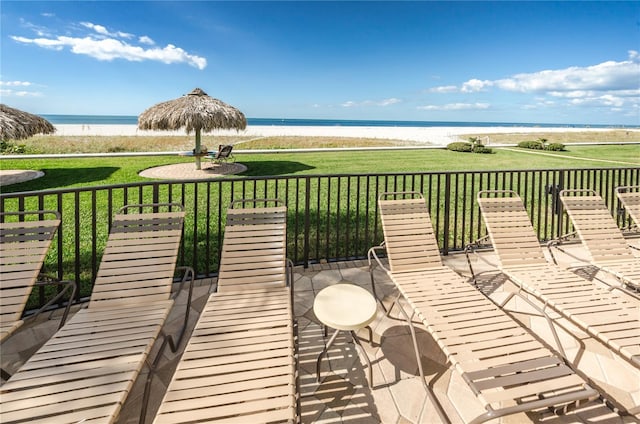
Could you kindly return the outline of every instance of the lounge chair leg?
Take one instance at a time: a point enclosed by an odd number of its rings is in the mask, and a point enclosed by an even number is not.
[[[402,294],[403,293],[399,292],[386,313],[386,316],[389,317],[393,308],[397,303],[399,299]]]
[[[512,293],[512,295],[507,298],[507,302],[512,297],[517,294],[520,298],[542,314],[546,320],[554,338],[558,351],[562,357],[566,360],[568,360],[567,356],[561,343],[559,337],[555,328],[553,324],[553,321],[545,311],[547,304],[542,308],[539,307],[529,299],[520,293]],[[502,309],[506,301],[505,301],[502,306],[499,305]]]
[[[372,328],[368,325],[364,328],[367,328],[369,335],[369,341],[372,345],[373,343],[373,333]]]
[[[374,297],[380,304],[382,308],[386,314],[387,310],[382,301],[378,296],[376,292],[375,285],[375,283],[373,275],[373,270],[371,266],[370,267],[370,278],[371,282],[372,290]]]
[[[425,379],[421,361],[418,347],[417,343],[417,339],[415,334],[415,330],[411,319],[404,310],[400,304],[399,308],[410,328],[417,364],[420,376],[424,383]]]
[[[422,384],[425,390],[427,395],[434,405],[438,414],[444,424],[450,424],[451,422],[442,407],[435,395],[431,389],[428,385],[425,378],[420,357],[415,330],[411,319],[404,310],[400,304],[399,307],[407,322],[410,328],[411,335],[412,337],[415,355]]]
[[[366,352],[361,344],[354,331],[350,331],[355,346],[357,346],[361,351],[367,363],[368,369],[369,378],[368,383],[369,388],[373,388],[373,381],[372,368],[371,363]],[[371,331],[370,327],[366,327]]]
[[[340,331],[341,330],[336,330],[325,347],[324,347],[322,351],[319,355],[316,364],[316,369],[317,381],[320,382],[320,370],[322,357],[325,355],[337,337],[337,336]]]

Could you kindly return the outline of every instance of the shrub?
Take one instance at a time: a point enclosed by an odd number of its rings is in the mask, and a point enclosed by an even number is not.
[[[525,148],[539,150],[544,150],[544,146],[542,142],[538,140],[534,141],[525,141],[519,142],[517,146],[521,148]]]
[[[532,149],[537,150],[560,151],[565,151],[565,146],[560,143],[556,143],[546,144],[547,139],[541,138],[537,139],[539,140],[531,141],[523,141],[518,143],[518,147]]]
[[[483,146],[485,145],[480,144],[476,144],[473,148],[473,153],[489,154],[493,153],[493,150],[490,148]]]
[[[493,153],[492,149],[486,147],[481,144],[477,143],[461,142],[454,142],[447,145],[447,149],[453,151],[462,152],[485,153]]]
[[[473,148],[473,147],[472,143],[466,142],[453,142],[449,144],[448,143],[447,148],[448,150],[460,152],[472,152]]]
[[[19,145],[15,144],[5,141],[0,141],[0,153],[5,154],[18,154],[25,153],[26,151],[26,146],[24,145]]]
[[[565,151],[565,145],[561,143],[552,143],[548,145],[547,145],[545,150],[554,151]]]

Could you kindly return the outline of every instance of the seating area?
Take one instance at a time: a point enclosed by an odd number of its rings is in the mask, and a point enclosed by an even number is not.
[[[0,419],[3,423],[20,422],[77,422],[94,421],[111,422],[115,420],[142,368],[149,363],[148,355],[157,338],[163,333],[162,328],[172,306],[171,292],[184,218],[183,208],[179,204],[127,205],[114,218],[89,305],[77,312],[0,387]],[[186,324],[175,342],[168,334],[162,342],[162,348],[168,343],[174,347],[180,343]],[[153,212],[144,211],[150,208]]]
[[[233,149],[233,145],[219,145],[217,151],[209,152],[208,156],[212,163],[218,164],[236,161],[232,153]]]
[[[560,198],[576,233],[589,255],[591,264],[600,269],[617,277],[623,286],[628,286],[632,289],[640,290],[640,258],[636,257],[624,237],[601,196],[592,190],[563,190],[560,194]],[[626,207],[633,218],[635,210],[632,196],[623,197]],[[640,337],[640,331],[636,337]]]
[[[401,309],[411,330],[418,363],[420,354],[411,321],[415,315],[430,335],[440,346],[447,359],[475,393],[486,411],[473,419],[472,423],[484,422],[494,418],[547,407],[563,409],[572,403],[578,405],[598,398],[598,393],[573,371],[563,359],[549,350],[538,340],[460,276],[442,263],[425,200],[420,193],[384,193],[380,195],[379,206],[384,234],[384,247],[390,264],[385,270],[410,308],[411,316]],[[374,259],[383,267],[373,249]],[[424,379],[424,373],[420,365],[420,375]],[[430,387],[425,383],[425,387],[431,395]]]
[[[491,243],[498,257],[498,268],[527,295],[536,299],[543,305],[539,310],[549,321],[549,326],[553,328],[550,313],[556,313],[611,349],[640,369],[640,300],[628,293],[599,285],[572,272],[548,261],[538,240],[523,203],[519,196],[512,191],[489,190],[478,192],[478,201]],[[558,336],[554,333],[555,348],[566,357]],[[525,302],[530,298],[520,296]]]
[[[420,195],[391,193],[379,201],[386,256],[375,255],[380,249],[372,250],[373,268],[364,262],[318,264],[308,269],[292,267],[286,258],[286,208],[274,200],[259,199],[237,202],[228,211],[218,279],[197,281],[186,289],[174,289],[176,302],[168,300],[174,273],[184,212],[133,213],[117,215],[88,309],[80,309],[58,333],[42,316],[16,333],[13,348],[3,352],[2,364],[19,371],[0,388],[2,422],[35,421],[34,412],[44,423],[65,415],[72,421],[138,422],[155,417],[155,422],[217,421],[224,422],[344,422],[399,423],[476,422],[631,423],[640,418],[640,376],[633,344],[635,327],[630,327],[632,343],[624,344],[619,326],[589,322],[583,327],[582,321],[554,306],[553,320],[530,307],[539,303],[534,290],[528,302],[508,301],[522,288],[521,281],[502,278],[511,270],[502,264],[503,275],[489,265],[507,251],[497,242],[495,251],[478,251],[475,260],[458,253],[441,258],[425,201]],[[313,310],[314,297],[324,288],[340,283],[359,285],[381,301],[370,335],[359,329],[364,354],[345,341],[346,331],[328,350],[321,381],[316,380],[316,363],[329,339]],[[133,314],[148,307],[155,310],[132,339],[125,335],[117,341],[96,337],[94,346],[79,346],[92,313],[111,313],[108,332],[123,333]],[[559,269],[599,288],[594,299],[608,299],[608,314],[618,306],[631,324],[638,305],[605,287],[565,270],[560,264]],[[23,383],[51,368],[66,374],[59,394],[51,393],[51,382],[39,381],[36,387]],[[125,263],[147,234],[156,239],[142,245],[158,247],[162,254]],[[163,274],[140,290],[138,281],[156,272]],[[54,358],[68,348],[71,352],[68,366]],[[180,327],[178,340],[158,336]],[[131,306],[130,294],[148,297]],[[84,363],[97,365],[87,376]],[[150,373],[143,364],[154,358]],[[66,335],[79,342],[62,343]],[[182,334],[188,335],[188,343],[180,344]],[[163,352],[168,343],[176,352]],[[148,231],[136,228],[141,220]],[[157,267],[158,257],[168,265]],[[603,337],[611,338],[603,349]],[[156,240],[165,235],[172,241]],[[34,396],[40,401],[33,409]],[[567,249],[583,249],[578,244]]]

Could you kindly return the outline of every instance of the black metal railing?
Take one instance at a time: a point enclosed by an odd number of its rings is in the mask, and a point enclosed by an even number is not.
[[[368,248],[383,241],[377,207],[377,196],[384,191],[421,191],[425,196],[442,253],[464,249],[467,244],[484,235],[485,230],[475,198],[478,191],[488,189],[510,189],[519,193],[525,203],[540,240],[551,239],[569,231],[569,224],[556,197],[562,188],[591,188],[602,194],[621,227],[629,223],[629,217],[616,213],[619,208],[614,192],[616,186],[640,184],[640,167],[623,168],[402,173],[354,175],[318,175],[148,182],[106,186],[4,194],[0,195],[0,211],[36,210],[51,209],[59,211],[62,217],[62,224],[45,263],[45,271],[56,274],[60,279],[74,279],[80,282],[80,296],[89,296],[114,213],[123,205],[137,203],[177,202],[184,204],[187,215],[179,261],[181,265],[191,265],[199,276],[212,276],[217,272],[227,207],[236,198],[281,198],[288,207],[288,255],[296,264],[305,266],[322,261],[334,261],[365,258]],[[33,300],[34,307],[45,295],[39,292]]]

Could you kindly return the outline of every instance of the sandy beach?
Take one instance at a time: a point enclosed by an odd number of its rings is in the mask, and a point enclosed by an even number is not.
[[[336,126],[248,126],[245,131],[225,130],[219,130],[206,134],[219,135],[235,135],[255,137],[282,136],[319,136],[391,139],[445,145],[453,141],[465,140],[468,134],[525,133],[543,133],[556,132],[561,133],[574,132],[607,131],[603,128],[537,127],[510,127],[506,126],[494,127],[378,127]],[[96,125],[65,124],[56,126],[56,136],[134,136],[173,135],[178,136],[185,135],[185,131],[146,131],[138,130],[136,125]],[[640,132],[640,128],[627,130]]]

